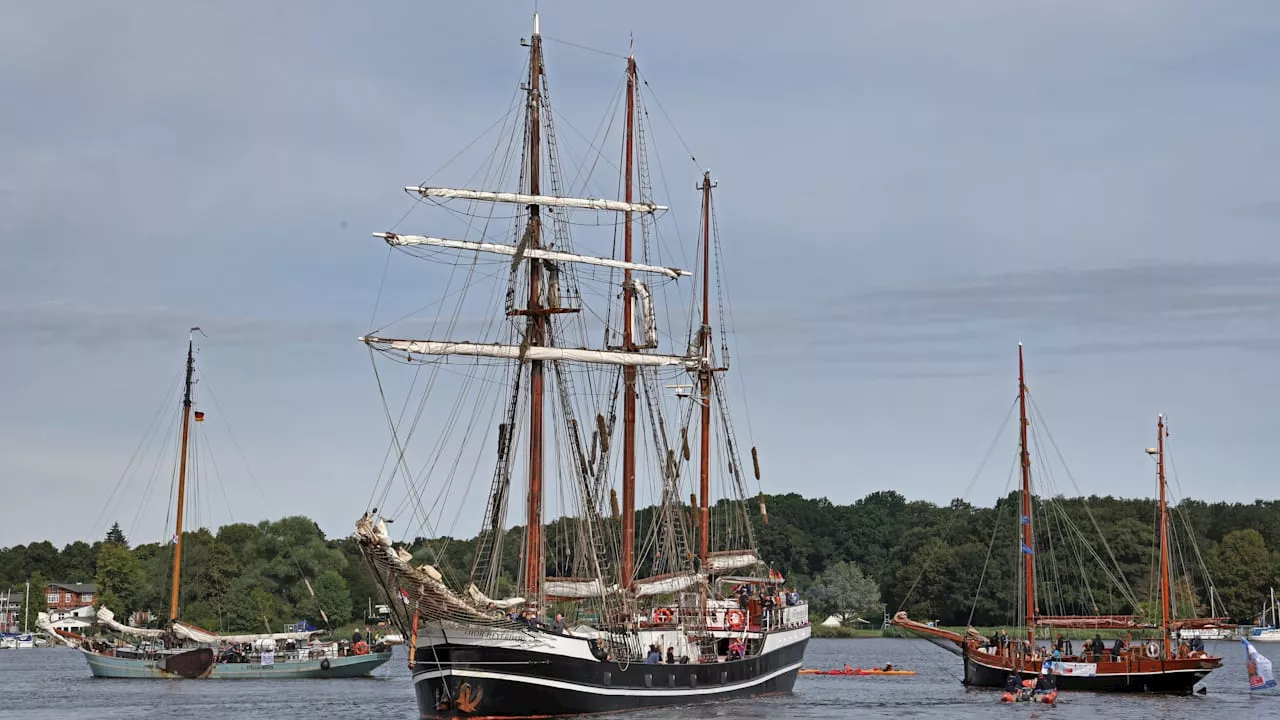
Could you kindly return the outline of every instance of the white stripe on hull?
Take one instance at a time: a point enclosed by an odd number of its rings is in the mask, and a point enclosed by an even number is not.
[[[598,695],[618,696],[674,697],[715,695],[733,692],[760,685],[772,679],[800,669],[803,663],[796,663],[741,683],[713,687],[680,689],[659,689],[620,687],[603,687],[521,675],[483,670],[461,669],[445,669],[414,673],[414,683],[437,678],[452,676],[479,679],[501,680]],[[660,669],[668,666],[654,665]]]

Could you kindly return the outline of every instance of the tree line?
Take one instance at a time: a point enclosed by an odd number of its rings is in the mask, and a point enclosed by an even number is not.
[[[846,506],[792,494],[767,496],[768,522],[754,515],[756,540],[763,557],[809,598],[816,620],[832,614],[851,621],[859,617],[879,622],[881,611],[907,610],[913,617],[940,621],[944,625],[1010,626],[1017,623],[1019,497],[1015,492],[986,508],[956,500],[946,505],[907,500],[896,491],[879,491]],[[217,632],[256,632],[305,619],[321,629],[361,620],[367,599],[378,602],[378,591],[350,538],[327,538],[312,519],[296,516],[253,524],[241,523],[184,533],[181,616],[186,621]],[[1280,501],[1260,501],[1249,504],[1207,503],[1188,499],[1176,507],[1177,525],[1183,528],[1175,554],[1187,562],[1175,572],[1179,616],[1208,616],[1211,608],[1237,622],[1254,622],[1280,569]],[[1037,584],[1046,614],[1152,613],[1156,529],[1154,500],[1106,497],[1056,499],[1068,523],[1094,530],[1106,541],[1094,556],[1079,548],[1056,560],[1044,549]],[[0,549],[0,587],[19,587],[28,580],[41,590],[31,612],[43,606],[43,587],[49,582],[96,582],[99,602],[121,617],[145,609],[159,622],[168,617],[171,544],[130,545],[117,526],[100,542],[75,541],[60,550],[47,541]],[[417,562],[427,562],[465,574],[471,563],[474,539],[416,539],[409,547]],[[514,584],[524,528],[514,527],[504,537],[502,585]],[[1137,608],[1122,594],[1103,587],[1104,564],[1140,598]],[[565,562],[548,542],[548,574],[558,574]],[[552,522],[546,537],[573,534],[569,519]],[[1079,565],[1085,580],[1073,582],[1057,565]]]

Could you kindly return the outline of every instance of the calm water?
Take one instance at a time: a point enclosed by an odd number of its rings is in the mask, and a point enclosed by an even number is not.
[[[1206,696],[1180,697],[1063,694],[1056,708],[1001,704],[995,690],[967,690],[959,684],[959,658],[923,641],[869,639],[865,640],[813,640],[805,659],[809,667],[874,666],[888,662],[920,672],[915,677],[880,677],[800,676],[792,696],[720,703],[699,708],[698,716],[731,720],[821,718],[985,718],[997,713],[1059,719],[1080,718],[1191,720],[1215,718],[1280,718],[1280,695],[1249,696],[1239,643],[1210,643],[1210,650],[1225,655],[1224,667],[1208,676]],[[417,713],[403,647],[375,678],[351,680],[241,681],[228,682],[93,680],[81,655],[65,648],[0,652],[0,718],[53,719],[198,717],[204,720],[258,720],[303,717],[313,720],[340,718],[414,719]],[[676,715],[670,709],[622,715],[625,720],[668,719]],[[1269,657],[1280,658],[1280,647],[1259,646]]]

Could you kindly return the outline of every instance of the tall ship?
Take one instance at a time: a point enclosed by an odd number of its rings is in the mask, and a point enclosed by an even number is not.
[[[1202,640],[1188,630],[1218,627],[1226,618],[1195,618],[1188,581],[1175,583],[1170,547],[1174,529],[1168,502],[1165,469],[1166,420],[1161,415],[1157,422],[1157,445],[1145,451],[1156,458],[1158,553],[1155,560],[1159,591],[1154,613],[1134,596],[1109,547],[1095,551],[1070,515],[1045,503],[1033,492],[1031,452],[1028,446],[1028,397],[1022,348],[1019,344],[1018,410],[1019,422],[1020,509],[1016,526],[1020,571],[1017,581],[1021,596],[1017,612],[1022,626],[1006,637],[987,638],[971,628],[963,634],[909,619],[907,612],[896,613],[892,624],[927,638],[961,656],[966,686],[1002,688],[1011,674],[1030,680],[1044,671],[1053,676],[1060,690],[1191,694],[1196,684],[1222,665],[1222,658],[1206,653]],[[1129,614],[1052,614],[1041,608],[1097,608],[1098,601],[1089,579],[1107,578],[1114,592],[1134,611]],[[1095,639],[1069,645],[1059,640],[1066,629],[1094,631]],[[1121,636],[1118,641],[1102,641],[1101,632]],[[1046,597],[1054,589],[1060,597]],[[1038,523],[1049,527],[1038,533]],[[1179,594],[1185,599],[1174,606]]]
[[[161,627],[137,627],[119,622],[108,607],[100,607],[95,618],[103,633],[90,638],[54,628],[46,612],[39,614],[37,623],[45,633],[82,652],[94,678],[164,679],[263,679],[355,677],[366,675],[391,659],[391,648],[383,646],[371,647],[362,640],[358,648],[345,643],[316,641],[317,631],[221,635],[181,620],[180,606],[185,514],[189,465],[193,450],[191,441],[191,421],[202,422],[205,413],[194,409],[193,390],[195,371],[194,333],[200,330],[192,327],[187,349],[181,405],[175,511],[168,621]]]
[[[466,235],[452,237],[388,232],[374,233],[393,248],[440,263],[415,285],[438,288],[425,323],[441,339],[413,339],[381,329],[365,335],[393,438],[368,511],[357,521],[356,536],[408,642],[417,701],[423,717],[527,717],[630,710],[790,692],[810,635],[807,604],[757,552],[754,522],[768,522],[763,493],[748,493],[749,473],[760,483],[759,452],[740,447],[730,411],[729,333],[710,171],[699,173],[700,216],[694,272],[674,267],[666,258],[689,257],[678,233],[658,229],[667,207],[655,202],[644,150],[654,143],[634,54],[619,57],[626,71],[587,156],[573,159],[556,138],[553,125],[569,123],[551,107],[540,24],[535,14],[525,75],[498,146],[479,172],[496,190],[418,184],[405,191],[439,222],[457,221]],[[609,184],[622,199],[592,198],[584,170],[608,166],[620,171]],[[574,234],[612,233],[613,255],[576,249]],[[599,151],[620,114],[622,146],[614,161]],[[516,525],[507,527],[513,485],[525,492]],[[452,539],[460,523],[480,520],[474,540]],[[410,466],[410,439],[435,440]],[[684,317],[689,327],[664,336],[659,323]],[[397,381],[409,387],[403,404],[386,398]],[[664,256],[661,242],[675,237],[678,246]],[[425,528],[432,536],[410,543]]]

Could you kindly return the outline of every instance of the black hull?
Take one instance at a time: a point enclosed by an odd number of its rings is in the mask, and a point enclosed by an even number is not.
[[[790,692],[793,688],[808,640],[807,636],[763,655],[733,662],[674,664],[632,664],[625,666],[576,658],[551,656],[536,652],[480,646],[443,644],[419,649],[414,678],[419,710],[422,718],[481,716],[523,718],[614,712],[709,702]]]
[[[1101,673],[1092,677],[1059,675],[1053,676],[1060,691],[1079,691],[1141,693],[1192,694],[1195,685],[1210,673],[1209,669],[1180,669],[1166,671],[1131,673]],[[964,684],[969,686],[999,688],[1004,688],[1008,670],[987,665],[966,654],[964,658]],[[1036,677],[1037,673],[1021,672],[1021,678],[1032,679]]]

